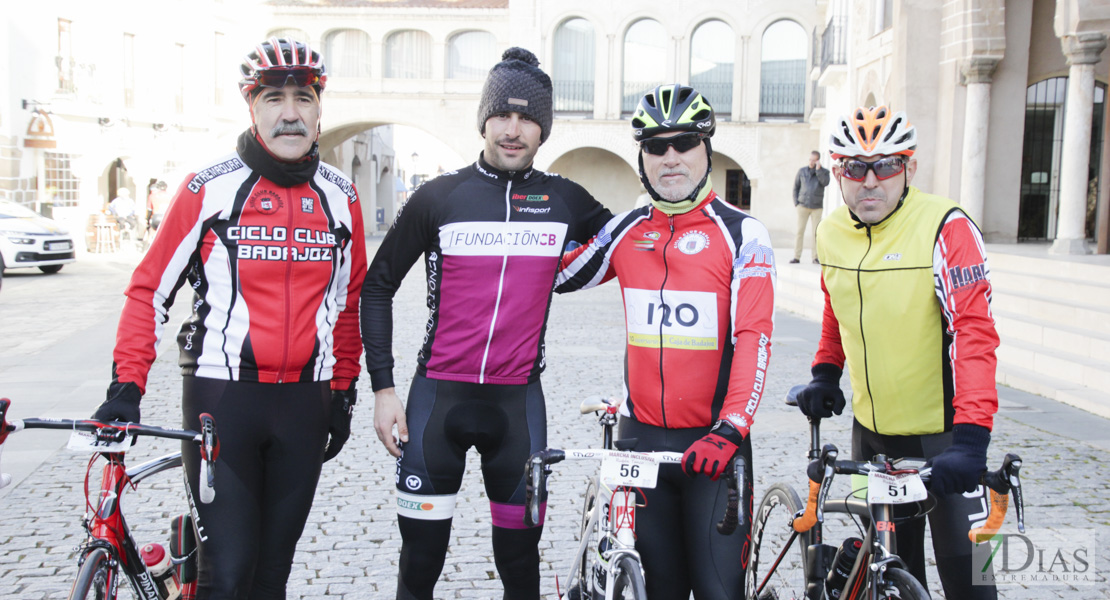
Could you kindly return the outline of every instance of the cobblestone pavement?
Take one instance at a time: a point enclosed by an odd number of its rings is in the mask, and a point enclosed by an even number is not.
[[[325,466],[311,517],[299,545],[289,585],[289,598],[393,598],[400,542],[393,505],[394,463],[373,434],[370,385],[366,377],[359,383],[363,398],[355,414],[354,435],[338,458]],[[1000,588],[1000,597],[1037,599],[1077,595],[1110,599],[1110,588],[1102,577],[1110,570],[1110,502],[1110,464],[1103,459],[1105,448],[1072,431],[1106,431],[1108,422],[1085,413],[1050,420],[1050,401],[1028,401],[1004,388],[1004,408],[997,420],[990,458],[995,466],[1005,451],[1016,451],[1025,458],[1026,522],[1030,531],[1056,531],[1063,539],[1075,532],[1095,532],[1099,538],[1090,558],[1100,583],[1075,587],[1008,584]],[[44,462],[0,500],[0,588],[7,599],[65,598],[76,569],[73,550],[80,544],[87,458],[63,451],[44,452]],[[623,318],[617,285],[554,299],[548,335],[548,369],[543,379],[548,405],[549,439],[552,446],[581,447],[599,444],[600,431],[592,418],[577,414],[578,401],[589,394],[619,392],[623,370]],[[5,342],[0,350],[0,386],[24,379],[17,371],[48,360],[47,355],[21,362],[13,356],[33,357],[65,342],[64,327],[76,330],[105,311],[118,310],[118,295],[127,279],[116,264],[74,266],[66,289],[57,288],[60,279],[14,281],[25,287],[35,285],[50,290],[31,303],[8,276],[0,300],[0,321]],[[766,393],[753,430],[757,495],[775,481],[791,481],[801,492],[808,435],[803,417],[780,401],[791,384],[806,381],[818,331],[817,324],[779,313]],[[451,548],[436,598],[488,599],[502,596],[491,553],[488,510],[475,454],[471,453],[468,471],[457,505]],[[586,467],[580,463],[556,466],[541,552],[544,599],[555,599],[555,573],[567,569],[574,549]],[[165,475],[144,483],[123,498],[130,524],[139,542],[168,540],[169,518],[186,510],[177,476]],[[422,270],[412,272],[395,301],[395,373],[402,396],[408,389],[426,315]],[[179,375],[173,348],[155,363],[144,403],[144,422],[173,425],[178,422]],[[174,443],[144,439],[128,454],[130,464],[174,450]],[[69,359],[73,364],[52,364],[59,374],[96,365],[98,375],[107,372],[108,354]],[[849,448],[849,415],[825,422],[824,439]],[[100,379],[84,387],[97,390],[70,417],[88,415],[104,393]],[[935,569],[929,566],[934,595],[940,598]],[[8,447],[41,432],[14,435]],[[24,405],[17,418],[36,415]]]

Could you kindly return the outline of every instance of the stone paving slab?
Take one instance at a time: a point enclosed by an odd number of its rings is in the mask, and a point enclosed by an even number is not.
[[[395,464],[372,431],[372,401],[368,377],[360,381],[361,400],[354,418],[354,435],[338,458],[325,465],[313,510],[299,546],[289,584],[289,598],[393,598],[400,543],[393,505]],[[996,465],[1005,451],[1018,451],[1025,459],[1024,475],[1028,529],[1063,532],[1085,530],[1097,533],[1093,568],[1102,579],[1110,569],[1110,463],[1104,459],[1104,449],[1068,435],[1066,420],[1039,427],[1020,397],[1003,388],[1004,408],[997,420],[990,458]],[[80,524],[87,457],[62,451],[49,454],[43,463],[0,500],[0,585],[4,598],[18,600],[65,598],[76,569],[74,550],[83,540]],[[613,285],[554,299],[548,335],[548,369],[542,380],[548,404],[549,440],[552,446],[581,447],[600,445],[600,428],[576,410],[581,398],[596,393],[620,393],[623,368],[623,319],[619,289]],[[803,416],[780,401],[791,384],[805,381],[819,331],[817,324],[779,313],[765,395],[753,432],[757,495],[774,482],[789,481],[802,490],[808,434]],[[471,453],[456,511],[451,549],[435,597],[483,599],[502,597],[491,553],[489,515],[476,454]],[[568,568],[575,549],[581,499],[588,471],[584,463],[557,465],[541,549],[544,599],[555,600],[555,576]],[[127,493],[122,501],[138,542],[167,541],[170,518],[186,510],[177,475],[164,474]],[[414,269],[395,300],[395,374],[400,394],[407,393],[426,316],[422,270]],[[174,350],[155,362],[144,406],[144,422],[178,424],[180,379]],[[1038,599],[1080,595],[1091,598],[1110,598],[1110,585],[1103,583],[1079,587],[1008,584],[999,589],[1003,598]],[[0,354],[0,383],[15,377],[38,347],[28,341],[21,354],[9,347]],[[130,465],[176,449],[172,441],[143,439],[129,454]],[[824,440],[849,448],[850,414],[823,423]],[[5,321],[4,336],[31,337],[44,321],[35,315],[14,328]],[[1076,428],[1107,427],[1107,420],[1088,415],[1071,418]],[[99,285],[125,285],[126,278],[91,269]],[[98,390],[73,417],[89,415],[102,396]],[[60,344],[66,333],[51,324],[47,333]],[[941,597],[934,566],[929,567],[934,597]],[[89,356],[85,360],[108,367],[110,356]],[[113,306],[109,300],[97,300],[105,311]],[[7,308],[0,297],[0,319]],[[97,319],[95,310],[82,318]]]

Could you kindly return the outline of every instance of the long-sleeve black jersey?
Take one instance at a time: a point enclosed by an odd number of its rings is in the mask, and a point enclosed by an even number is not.
[[[423,255],[427,277],[429,314],[424,341],[418,357],[418,372],[428,378],[477,383],[521,384],[536,380],[544,367],[544,333],[556,271],[567,241],[587,242],[613,215],[579,185],[563,177],[532,169],[508,174],[493,168],[481,158],[471,166],[439,177],[420,187],[401,211],[369,267],[361,296],[361,327],[374,390],[392,387],[392,298],[412,265]]]

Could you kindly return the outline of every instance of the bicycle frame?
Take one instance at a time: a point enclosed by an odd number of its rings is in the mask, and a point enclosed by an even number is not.
[[[93,457],[90,461],[85,482],[86,516],[82,524],[88,536],[80,548],[79,569],[95,553],[99,561],[104,554],[112,568],[107,570],[104,585],[108,600],[115,599],[119,584],[117,573],[121,573],[127,578],[139,600],[164,600],[154,576],[145,563],[122,512],[121,499],[128,486],[134,487],[145,478],[182,465],[181,452],[176,452],[159,457],[129,469],[125,468],[125,453],[120,448],[127,445],[132,434],[190,441],[200,446],[200,500],[206,504],[214,499],[214,466],[220,449],[214,421],[208,413],[200,414],[201,432],[154,427],[135,423],[104,423],[93,420],[28,419],[7,421],[6,415],[12,401],[0,397],[0,446],[9,434],[26,429],[54,429],[93,433]],[[93,505],[88,484],[93,464],[98,456],[107,460],[101,472],[100,486]],[[189,555],[178,559],[170,558],[173,566],[189,561]],[[10,477],[0,475],[0,488],[10,483]],[[188,593],[192,584],[182,585],[182,591]]]
[[[121,510],[121,499],[128,485],[135,486],[142,479],[169,469],[181,466],[181,453],[175,452],[125,470],[122,453],[103,453],[107,461],[102,470],[101,483],[96,506],[84,524],[90,538],[83,544],[79,565],[83,563],[90,552],[102,547],[119,565],[120,571],[129,581],[138,598],[142,600],[161,600],[154,578],[142,559],[137,544],[132,535]],[[110,582],[109,586],[114,596],[119,582]]]

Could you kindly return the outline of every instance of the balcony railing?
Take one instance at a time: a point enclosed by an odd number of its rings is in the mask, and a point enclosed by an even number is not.
[[[761,87],[760,110],[760,118],[802,119],[805,102],[805,83],[763,83]]]
[[[696,77],[692,77],[690,85],[701,93],[703,97],[707,99],[713,108],[716,115],[721,116],[731,115],[733,91],[733,85],[732,81],[717,81],[701,80]]]
[[[594,98],[594,80],[556,80],[553,85],[554,89],[554,110],[558,112],[592,113]]]
[[[824,72],[829,65],[843,65],[847,63],[847,16],[837,16],[832,18],[822,35],[821,71]]]
[[[629,115],[635,111],[640,99],[648,92],[661,84],[656,82],[634,81],[624,81],[622,87],[622,114]]]

